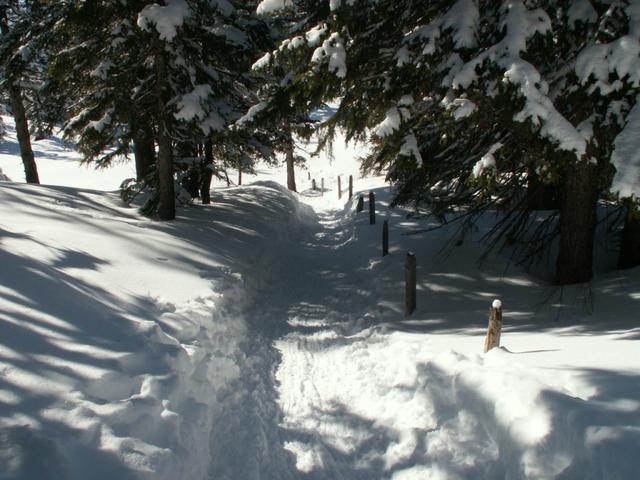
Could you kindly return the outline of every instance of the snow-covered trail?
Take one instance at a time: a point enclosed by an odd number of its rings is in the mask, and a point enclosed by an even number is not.
[[[213,478],[234,479],[281,479],[308,478],[309,471],[294,452],[302,436],[313,435],[312,431],[289,430],[287,426],[289,415],[309,406],[322,406],[322,397],[314,393],[314,351],[322,347],[314,343],[325,333],[336,331],[345,332],[353,326],[354,313],[361,314],[364,304],[356,299],[368,297],[359,289],[365,272],[349,272],[354,261],[348,240],[351,232],[342,222],[342,211],[321,211],[316,213],[308,209],[305,221],[291,227],[291,243],[267,253],[259,262],[273,267],[268,274],[269,284],[257,288],[252,304],[242,315],[248,327],[248,341],[242,348],[247,354],[242,368],[245,372],[224,403],[227,410],[213,426],[211,443],[213,452],[210,472]],[[341,478],[342,461],[326,449],[328,456],[318,478]],[[293,363],[296,371],[287,371]],[[286,381],[281,375],[292,375]],[[325,428],[319,423],[318,432]]]
[[[612,478],[627,478],[633,467],[627,447],[639,437],[634,414],[638,402],[615,404],[615,415],[608,413],[609,399],[583,370],[569,366],[538,367],[563,349],[579,360],[594,346],[595,337],[583,336],[541,349],[531,348],[531,344],[548,344],[551,335],[517,326],[517,317],[532,321],[529,306],[509,318],[508,344],[516,353],[497,349],[484,356],[481,349],[486,313],[477,314],[472,297],[451,304],[436,297],[451,298],[441,281],[450,277],[453,285],[461,281],[445,268],[466,258],[449,260],[429,274],[433,283],[432,304],[423,309],[415,330],[401,331],[414,325],[402,319],[402,255],[378,258],[379,227],[369,227],[366,213],[355,215],[354,200],[341,209],[314,198],[302,198],[316,207],[315,213],[306,212],[306,221],[292,227],[293,234],[287,247],[272,250],[263,264],[272,266],[268,284],[258,290],[252,307],[244,312],[249,334],[245,372],[234,400],[225,404],[233,411],[223,417],[224,425],[214,425],[215,438],[223,448],[213,456],[212,478],[352,480],[390,479],[523,478],[601,478],[610,468],[620,469]],[[501,279],[497,291],[520,303],[539,287],[515,274]],[[637,392],[630,386],[614,395],[634,399]],[[480,292],[481,305],[489,302],[495,292]],[[393,229],[407,222],[399,216],[390,218]],[[584,401],[594,395],[604,399],[601,403]],[[617,340],[620,351],[633,347]],[[560,370],[560,374],[550,377],[548,370]],[[487,278],[494,278],[496,272],[488,271]],[[436,242],[428,248],[438,251]]]

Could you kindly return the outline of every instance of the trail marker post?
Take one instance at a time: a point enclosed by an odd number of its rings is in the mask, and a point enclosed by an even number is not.
[[[341,199],[342,193],[341,181],[341,177],[339,176],[337,177],[338,183],[338,199]]]
[[[321,178],[321,194],[323,197],[324,193],[324,178]]]
[[[349,179],[349,199],[350,201],[353,195],[353,176],[351,175],[350,174]]]
[[[361,195],[360,195],[357,202],[356,211],[358,212],[362,212],[364,208],[364,197]]]
[[[484,351],[485,353],[494,348],[500,346],[500,340],[502,325],[502,303],[499,299],[495,299],[492,304],[490,311],[488,330],[485,342]]]
[[[416,258],[414,253],[408,252],[406,256],[405,265],[405,317],[410,315],[416,310],[416,285],[417,281],[416,272]]]
[[[375,196],[374,192],[370,192],[369,195],[369,213],[370,225],[372,225],[376,223],[375,212]]]
[[[383,257],[387,255],[389,250],[389,231],[388,222],[386,219],[383,223],[382,236],[382,255]]]

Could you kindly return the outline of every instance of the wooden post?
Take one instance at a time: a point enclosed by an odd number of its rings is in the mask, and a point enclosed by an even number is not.
[[[415,311],[416,305],[416,285],[417,281],[416,272],[416,258],[414,253],[408,252],[406,256],[405,267],[405,316],[409,316]]]
[[[312,189],[314,192],[317,188],[316,184],[316,180],[314,178],[312,181]]]
[[[386,219],[383,223],[382,236],[382,255],[383,257],[387,255],[389,250],[389,233],[388,222]]]
[[[361,194],[358,199],[356,210],[358,212],[362,212],[364,208],[364,198]]]
[[[376,221],[375,216],[375,196],[374,192],[370,192],[369,195],[369,215],[370,223],[371,225],[375,224]]]
[[[324,178],[321,178],[321,195],[325,194],[324,193],[325,188],[324,187]]]
[[[353,177],[351,174],[349,177],[349,200],[352,198],[353,194]]]
[[[489,323],[484,349],[485,353],[495,347],[500,347],[500,340],[502,325],[502,302],[496,298],[492,304],[490,311]]]
[[[311,175],[309,171],[308,174],[308,180],[311,180]]]
[[[338,199],[341,199],[342,192],[341,183],[341,178],[339,175],[337,179],[338,181]]]

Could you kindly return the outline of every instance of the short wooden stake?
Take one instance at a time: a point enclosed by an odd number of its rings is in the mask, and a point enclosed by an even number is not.
[[[312,181],[312,189],[314,192],[317,188],[316,184],[316,180],[314,178]]]
[[[324,193],[324,178],[321,178],[321,195],[325,194]]]
[[[416,285],[417,281],[416,272],[416,258],[414,253],[408,252],[406,256],[405,267],[405,317],[410,315],[416,310]]]
[[[349,196],[349,200],[352,198],[353,194],[353,177],[351,174],[349,177]]]
[[[311,180],[311,175],[309,171],[308,174],[308,180]]]
[[[358,199],[356,210],[358,212],[362,212],[364,208],[364,198],[361,194]]]
[[[375,196],[374,192],[370,192],[369,195],[369,214],[370,224],[372,225],[376,223],[375,212]]]
[[[383,223],[382,236],[382,255],[383,257],[387,255],[389,250],[389,231],[388,222],[386,219]]]
[[[500,340],[502,325],[502,302],[497,299],[493,301],[490,311],[488,330],[485,342],[484,351],[485,353],[495,347],[500,347]]]
[[[337,179],[338,181],[338,199],[341,199],[342,193],[341,182],[341,178],[339,175]]]

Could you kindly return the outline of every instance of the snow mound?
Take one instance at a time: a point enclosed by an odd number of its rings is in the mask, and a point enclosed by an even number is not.
[[[239,412],[228,405],[244,376],[252,376],[247,361],[247,323],[243,314],[260,290],[269,286],[271,267],[304,222],[315,222],[313,213],[282,187],[269,181],[213,194],[214,206],[184,209],[175,222],[162,224],[150,221],[122,203],[115,194],[67,188],[6,184],[0,188],[0,373],[0,469],[3,478],[20,479],[49,478],[110,478],[206,479],[212,458],[225,457],[225,446],[212,432],[233,413],[236,421],[243,422]]]

